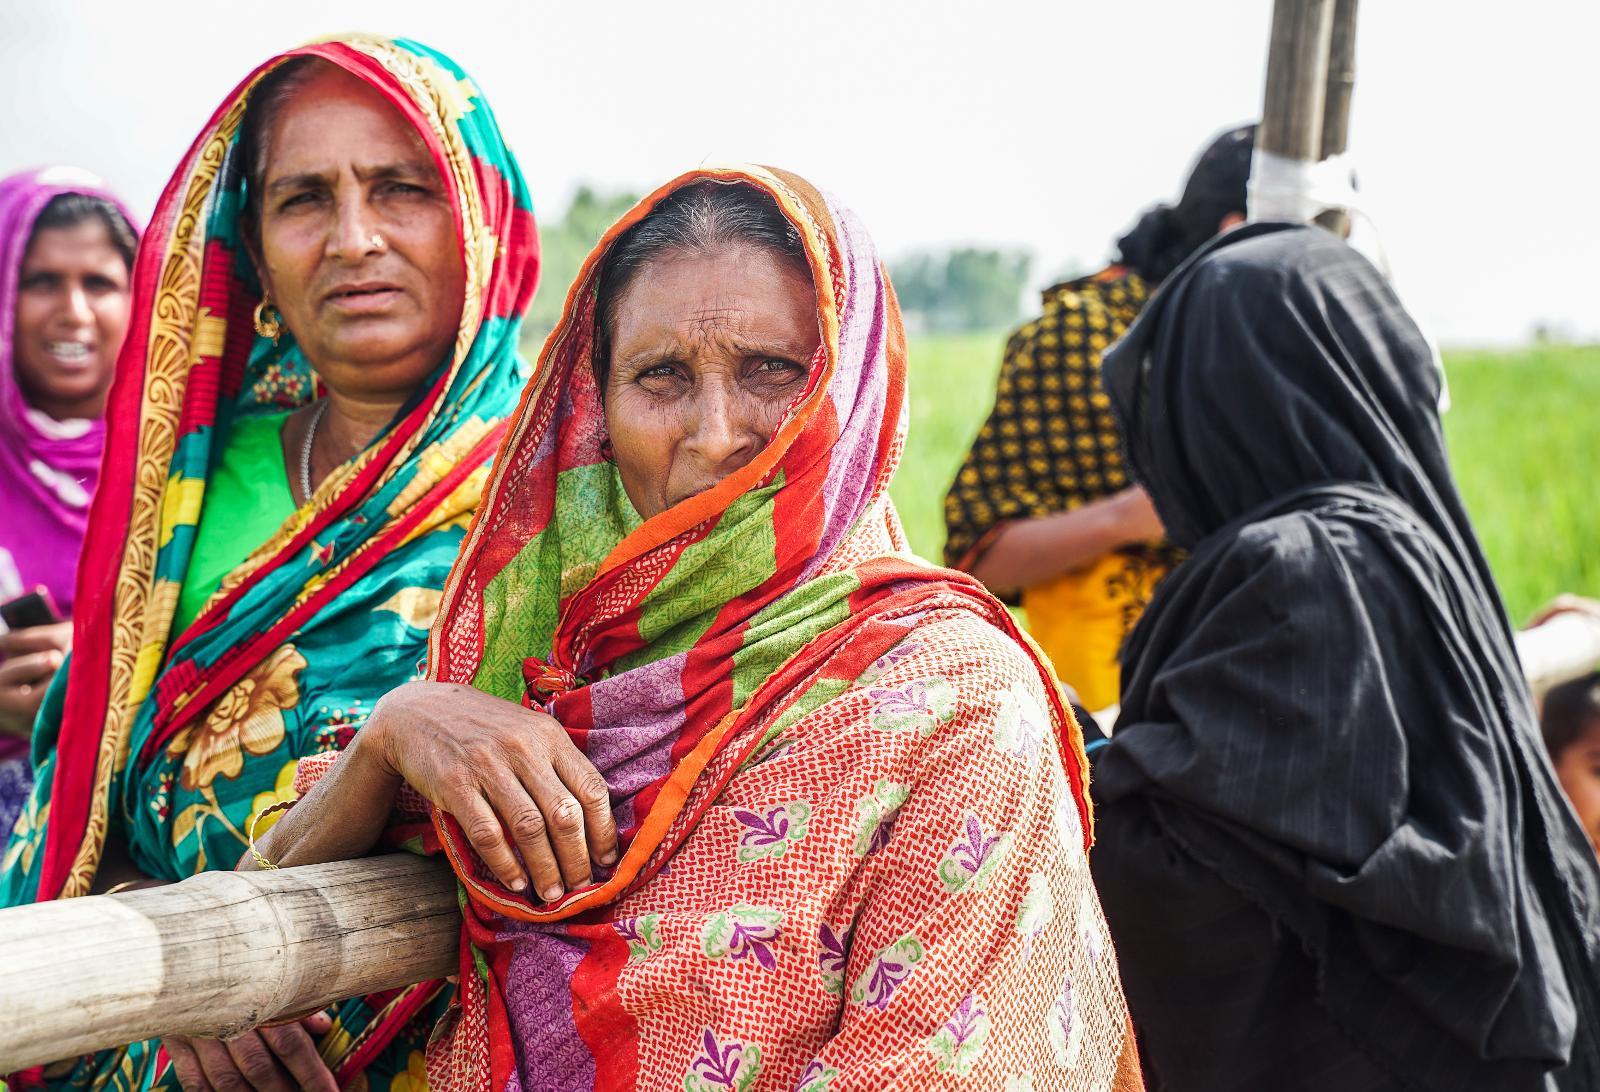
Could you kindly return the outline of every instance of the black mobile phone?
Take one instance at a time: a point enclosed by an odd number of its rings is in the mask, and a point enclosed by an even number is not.
[[[0,604],[0,618],[10,630],[16,630],[57,623],[62,620],[54,602],[47,589],[41,586],[28,593]]]

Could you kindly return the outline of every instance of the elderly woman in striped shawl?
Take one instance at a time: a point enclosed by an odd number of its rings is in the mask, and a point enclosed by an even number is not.
[[[1053,679],[1000,605],[969,577],[931,567],[909,554],[886,491],[903,446],[906,411],[904,340],[894,296],[863,227],[837,203],[785,171],[696,170],[656,191],[609,232],[581,272],[504,444],[431,634],[428,677],[385,698],[355,745],[335,761],[301,764],[302,799],[261,843],[264,859],[282,865],[358,855],[390,833],[445,853],[463,886],[465,919],[457,1003],[426,1055],[433,1088],[800,1089],[955,1086],[1075,1089],[1140,1088],[1117,971],[1086,863],[1091,832],[1080,735]]]

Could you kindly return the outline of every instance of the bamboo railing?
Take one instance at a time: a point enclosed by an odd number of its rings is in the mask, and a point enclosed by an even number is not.
[[[271,871],[207,873],[164,887],[0,910],[0,1074],[167,1034],[228,1037],[268,1021],[320,1008],[342,999],[456,973],[460,925],[456,882],[442,860],[400,855]]]

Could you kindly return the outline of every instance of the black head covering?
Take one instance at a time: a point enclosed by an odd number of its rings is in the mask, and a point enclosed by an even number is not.
[[[1116,823],[1118,800],[1148,801],[1169,836],[1294,933],[1317,960],[1320,1001],[1375,1059],[1423,1088],[1545,1088],[1545,1072],[1569,1062],[1561,1087],[1600,1088],[1600,871],[1546,759],[1496,589],[1450,475],[1436,408],[1440,380],[1424,339],[1375,268],[1328,232],[1302,226],[1259,224],[1224,234],[1175,272],[1104,362],[1105,378],[1136,475],[1149,491],[1173,541],[1193,552],[1159,590],[1125,649],[1121,718],[1095,769],[1102,825]],[[1116,862],[1100,860],[1096,882],[1116,883]],[[1123,960],[1139,957],[1119,936]]]
[[[1356,252],[1320,229],[1259,223],[1230,231],[1205,250],[1153,303],[1103,359],[1107,387],[1122,422],[1136,474],[1161,485],[1159,504],[1171,541],[1187,548],[1254,508],[1303,486],[1328,482],[1363,482],[1393,492],[1431,522],[1435,531],[1461,549],[1461,560],[1489,580],[1450,475],[1437,410],[1441,382],[1425,339],[1379,273]]]
[[[1252,123],[1223,132],[1203,151],[1192,168],[1177,206],[1158,204],[1144,212],[1131,231],[1118,240],[1119,262],[1134,269],[1142,278],[1153,284],[1160,282],[1201,245],[1216,234],[1223,218],[1231,213],[1243,216],[1247,208],[1247,191],[1257,126]]]

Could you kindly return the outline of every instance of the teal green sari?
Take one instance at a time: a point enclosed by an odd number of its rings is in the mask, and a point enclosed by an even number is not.
[[[296,49],[257,68],[219,107],[164,193],[135,269],[135,313],[111,398],[106,461],[81,562],[75,653],[45,705],[35,739],[36,785],[0,862],[0,905],[88,894],[109,846],[150,876],[173,882],[209,869],[232,869],[245,850],[250,816],[289,797],[298,759],[345,746],[382,694],[413,677],[426,653],[428,627],[527,369],[516,352],[521,320],[537,281],[537,239],[526,187],[482,96],[454,62],[414,42],[353,36]],[[211,479],[235,422],[304,405],[316,396],[312,372],[290,335],[276,343],[253,332],[251,313],[262,294],[238,240],[245,193],[235,145],[243,107],[260,76],[284,60],[307,54],[335,63],[378,89],[412,122],[433,154],[456,210],[468,288],[454,351],[380,435],[225,578],[190,625],[173,629]],[[444,1000],[442,983],[340,1004],[320,1049],[343,1085],[399,1090],[424,1088],[421,1048]],[[12,1087],[177,1087],[159,1044],[142,1043],[11,1076]]]

